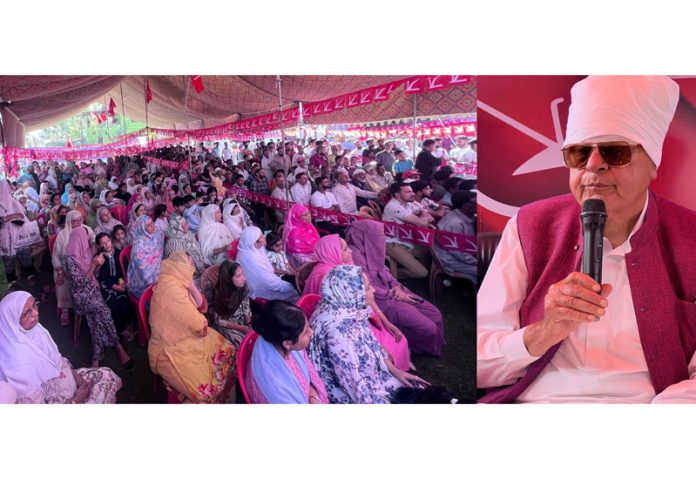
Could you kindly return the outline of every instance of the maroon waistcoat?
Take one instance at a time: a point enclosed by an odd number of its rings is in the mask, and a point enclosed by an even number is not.
[[[696,348],[696,213],[650,192],[644,223],[630,240],[632,250],[625,258],[629,283],[641,342],[652,384],[658,394],[670,385],[688,378],[687,366]],[[574,271],[579,271],[583,249],[581,224],[579,218],[580,206],[572,195],[563,195],[530,204],[520,209],[518,215],[518,231],[528,273],[528,288],[526,298],[520,310],[520,326],[524,327],[544,318],[544,299],[550,286]],[[517,383],[491,391],[478,402],[484,403],[498,403],[513,402],[538,376],[560,347],[560,341],[528,367],[526,374]]]

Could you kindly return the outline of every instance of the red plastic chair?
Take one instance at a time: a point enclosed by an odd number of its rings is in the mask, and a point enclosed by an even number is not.
[[[122,271],[127,277],[127,268],[130,262],[131,255],[132,249],[132,245],[127,245],[121,252],[119,259]]]
[[[147,305],[151,300],[155,283],[147,287],[138,302],[138,319],[139,341],[141,347],[145,345],[150,339],[150,327],[148,321]]]
[[[312,315],[317,305],[321,298],[321,296],[317,294],[305,294],[297,301],[297,305],[304,313],[308,320]]]
[[[239,244],[239,240],[236,240],[231,243],[232,248],[227,252],[228,259],[235,261],[237,256]]]
[[[245,400],[249,405],[251,402],[246,387],[245,381],[247,370],[247,366],[251,358],[252,351],[256,341],[259,336],[256,332],[250,331],[244,338],[239,348],[237,356],[237,376],[239,385]]]
[[[52,256],[54,245],[58,235],[56,234],[54,235],[49,237],[48,240],[48,244],[49,254]]]

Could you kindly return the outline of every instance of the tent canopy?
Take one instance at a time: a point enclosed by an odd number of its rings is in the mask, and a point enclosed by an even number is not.
[[[113,98],[117,106],[117,114],[122,114],[122,97],[126,116],[140,122],[146,122],[145,85],[148,80],[153,98],[147,107],[147,122],[150,127],[182,129],[209,127],[277,111],[278,107],[276,76],[202,76],[204,89],[200,94],[195,91],[189,75],[161,76],[0,76],[0,102],[12,102],[1,109],[6,146],[24,147],[25,132],[44,128],[70,117],[87,108],[92,102]],[[308,76],[282,76],[282,96],[283,108],[330,98],[401,79],[406,76]],[[408,117],[413,115],[413,98],[400,92],[387,101],[307,119],[309,123],[352,123]],[[430,115],[475,112],[476,81],[460,87],[420,94],[416,101],[419,115]]]

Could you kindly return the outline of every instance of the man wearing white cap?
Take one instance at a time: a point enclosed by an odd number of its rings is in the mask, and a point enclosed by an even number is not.
[[[696,214],[648,191],[662,160],[662,145],[679,100],[679,86],[668,77],[589,77],[573,85],[563,158],[570,172],[569,181],[571,193],[523,206],[508,223],[478,296],[478,387],[490,389],[480,402],[589,402],[610,403],[696,402],[696,359],[696,259],[693,236],[696,225]],[[604,200],[607,214],[603,250],[603,285],[578,271],[582,253],[582,230],[579,217],[581,203],[590,198]]]

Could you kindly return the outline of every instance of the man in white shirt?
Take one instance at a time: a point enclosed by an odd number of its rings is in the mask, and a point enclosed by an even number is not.
[[[474,162],[475,160],[476,152],[469,146],[469,142],[467,136],[456,136],[455,141],[456,147],[450,150],[449,155],[451,161],[455,163],[461,164],[470,163],[472,162],[472,153]]]
[[[227,142],[224,142],[224,147],[222,151],[222,159],[226,162],[232,159],[233,157],[233,153],[231,149],[229,147]]]
[[[395,183],[390,188],[392,198],[385,207],[382,217],[383,222],[391,222],[399,224],[409,224],[423,228],[428,228],[432,226],[434,220],[425,209],[421,209],[414,205],[415,194],[409,184]],[[429,275],[428,265],[431,259],[429,250],[419,245],[415,245],[402,241],[397,238],[387,237],[386,254],[398,263],[398,279],[417,278],[425,278]]]
[[[287,186],[286,181],[285,174],[281,171],[276,171],[274,177],[275,183],[275,187],[271,193],[271,197],[285,201],[292,201],[292,198],[289,194],[289,192],[286,187]],[[283,224],[285,219],[284,210],[276,208],[275,213],[276,219],[278,223]]]
[[[342,169],[337,171],[337,184],[332,188],[332,192],[336,198],[340,211],[347,214],[357,214],[357,203],[356,198],[358,197],[370,199],[377,199],[379,194],[360,189],[350,183],[348,172],[344,169]]]
[[[693,328],[696,288],[692,281],[694,268],[692,232],[696,229],[696,214],[648,191],[662,160],[662,145],[679,100],[679,86],[668,77],[589,77],[577,83],[571,90],[571,104],[562,157],[569,169],[570,195],[559,196],[524,206],[508,223],[478,295],[478,385],[482,388],[499,388],[485,396],[481,402],[614,402],[621,403],[696,402],[696,367]],[[582,232],[579,216],[580,207],[587,199],[602,200],[606,206],[606,224],[603,241],[601,285],[589,276],[576,271],[582,256]]]
[[[317,190],[311,195],[311,205],[317,208],[321,208],[334,211],[339,211],[338,203],[336,198],[330,190],[330,179],[326,176],[319,176],[316,180]],[[340,234],[344,233],[345,229],[336,224],[328,222],[318,221],[316,223],[317,228],[333,234]]]
[[[291,187],[290,191],[293,201],[298,204],[309,205],[310,203],[312,191],[311,185],[309,183],[307,174],[305,172],[301,172],[296,174],[296,183]]]

